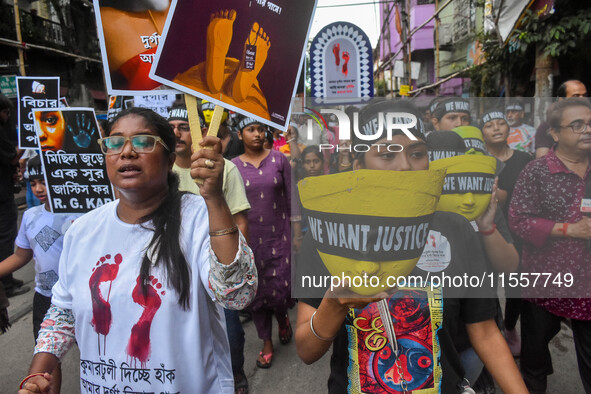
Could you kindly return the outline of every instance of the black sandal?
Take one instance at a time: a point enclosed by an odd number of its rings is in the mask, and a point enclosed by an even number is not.
[[[234,380],[235,394],[248,394],[249,391],[248,386],[248,381],[246,376],[243,371],[242,373],[238,374],[239,375],[234,375]]]

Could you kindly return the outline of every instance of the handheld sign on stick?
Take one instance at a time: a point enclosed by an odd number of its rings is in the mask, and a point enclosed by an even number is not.
[[[197,101],[196,97],[188,94],[184,94],[187,111],[189,124],[191,131],[192,146],[193,152],[197,152],[201,148],[199,144],[202,139],[201,125],[198,114],[197,105]]]
[[[224,108],[219,105],[215,105],[214,110],[207,134],[209,136],[217,136],[218,131],[220,126],[224,111]]]
[[[196,97],[186,94],[185,95],[185,101],[187,109],[189,123],[191,130],[192,146],[193,152],[200,151],[201,147],[199,144],[202,139],[201,126],[198,115]],[[209,126],[207,136],[217,136],[217,135],[224,111],[223,107],[216,105]],[[200,179],[195,179],[195,182],[199,184],[204,182]],[[204,149],[211,149],[209,146]]]

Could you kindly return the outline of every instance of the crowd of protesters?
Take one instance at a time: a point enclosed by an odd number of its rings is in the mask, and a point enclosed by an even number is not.
[[[22,382],[23,393],[50,388],[59,393],[59,359],[76,340],[83,360],[133,359],[144,369],[156,362],[176,370],[176,380],[164,388],[177,391],[248,393],[248,383],[244,369],[244,333],[237,309],[243,309],[252,318],[262,345],[255,364],[260,368],[272,368],[274,345],[271,339],[275,319],[281,344],[287,344],[295,337],[298,355],[305,363],[314,363],[333,346],[328,392],[410,392],[436,386],[444,393],[495,392],[495,383],[506,393],[544,393],[553,370],[549,342],[559,331],[561,322],[567,320],[572,328],[580,376],[586,392],[591,392],[591,295],[582,283],[591,280],[590,220],[581,208],[586,198],[590,199],[591,105],[581,81],[565,81],[537,130],[526,122],[528,102],[522,99],[506,99],[478,108],[466,98],[438,97],[422,112],[409,101],[377,100],[363,107],[347,107],[344,112],[362,126],[350,130],[351,140],[339,139],[339,125],[328,115],[324,127],[303,114],[294,114],[286,132],[269,128],[255,119],[225,113],[217,138],[206,136],[214,105],[204,102],[200,107],[201,145],[213,148],[193,152],[189,113],[183,99],[172,104],[167,120],[147,110],[126,110],[106,126],[101,148],[106,155],[107,171],[120,199],[79,218],[49,213],[40,163],[30,159],[27,174],[33,193],[43,205],[26,211],[17,238],[13,193],[2,193],[0,220],[3,252],[0,261],[0,274],[12,273],[34,257],[56,272],[53,289],[36,277],[35,321],[36,353],[28,375]],[[292,281],[311,267],[316,275],[327,274],[315,247],[298,191],[299,180],[360,170],[425,171],[456,155],[466,157],[467,166],[478,157],[488,157],[495,180],[491,190],[465,190],[442,196],[428,231],[448,260],[438,270],[452,275],[483,272],[563,275],[569,272],[580,284],[569,289],[555,287],[542,294],[499,284],[478,294],[444,289],[438,330],[431,327],[433,306],[410,288],[364,297],[323,288],[308,297],[293,298]],[[371,323],[381,319],[375,301],[386,297],[394,325],[396,348],[392,353],[385,336],[379,346],[368,346]],[[364,133],[363,125],[379,124],[387,111],[411,116],[418,121],[406,131],[394,130],[391,135]],[[1,140],[2,188],[12,187],[19,157],[4,133]],[[0,333],[8,329],[7,300],[23,284],[5,275],[0,286]],[[139,329],[124,316],[139,304],[150,317],[147,329],[153,346],[139,343]],[[34,240],[43,219],[61,238],[48,258]],[[100,259],[89,273],[75,264],[94,250]],[[115,287],[117,275],[125,279],[130,298]],[[293,330],[287,311],[297,303],[298,316]],[[504,313],[497,296],[497,286],[503,287],[506,299]],[[385,143],[403,147],[398,153],[378,148]],[[112,298],[105,303],[103,282],[108,282]],[[161,320],[175,319],[174,336]],[[105,316],[96,313],[106,305],[117,306]],[[354,145],[371,141],[368,150],[356,151]],[[135,140],[137,135],[148,136],[149,145]],[[97,243],[99,227],[109,235]],[[159,309],[167,318],[151,320]],[[179,298],[165,303],[165,293]],[[123,359],[115,355],[118,349],[126,349]],[[136,239],[138,248],[129,248],[131,238]],[[384,203],[397,204],[384,196]],[[403,316],[401,310],[416,312]],[[513,357],[520,357],[519,369]]]

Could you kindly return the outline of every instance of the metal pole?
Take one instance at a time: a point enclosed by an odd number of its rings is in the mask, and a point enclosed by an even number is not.
[[[440,20],[438,14],[435,19],[435,83],[439,82],[440,74],[440,48],[439,36]],[[435,9],[437,13],[439,6],[439,1],[435,0]],[[439,95],[439,85],[437,85],[435,89],[436,96]]]
[[[406,84],[411,85],[410,59],[410,55],[409,50],[410,46],[408,38],[409,24],[408,20],[407,5],[405,0],[400,1],[401,6],[400,9],[402,29],[402,38],[401,36],[403,54],[404,72],[404,79]]]

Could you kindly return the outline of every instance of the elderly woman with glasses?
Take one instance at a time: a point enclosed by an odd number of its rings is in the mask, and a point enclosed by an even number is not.
[[[257,276],[251,251],[236,226],[222,193],[223,161],[219,139],[207,136],[200,144],[214,149],[202,149],[192,155],[191,175],[202,180],[199,196],[178,192],[178,180],[171,170],[175,157],[175,136],[167,121],[150,110],[134,108],[120,114],[107,129],[108,136],[99,141],[105,157],[108,176],[121,198],[89,213],[75,222],[65,236],[63,253],[60,262],[60,279],[54,288],[52,305],[43,323],[28,376],[21,383],[21,393],[47,392],[52,369],[75,341],[80,349],[80,365],[81,391],[173,392],[234,393],[228,341],[225,331],[222,307],[240,310],[251,301],[256,291]]]
[[[509,211],[509,223],[512,230],[524,239],[522,256],[523,276],[529,278],[531,286],[523,289],[524,300],[521,313],[522,346],[521,351],[521,370],[526,383],[531,392],[545,392],[547,384],[547,375],[552,374],[552,363],[548,343],[560,330],[561,319],[567,318],[571,320],[579,371],[586,392],[591,392],[591,298],[590,284],[591,280],[591,249],[588,244],[591,237],[591,219],[584,214],[585,200],[591,198],[591,165],[591,106],[588,100],[580,98],[569,98],[553,104],[548,113],[551,136],[556,144],[546,155],[529,163],[521,173],[514,189]],[[537,276],[541,278],[535,286],[533,282]],[[528,285],[521,280],[523,287]]]

